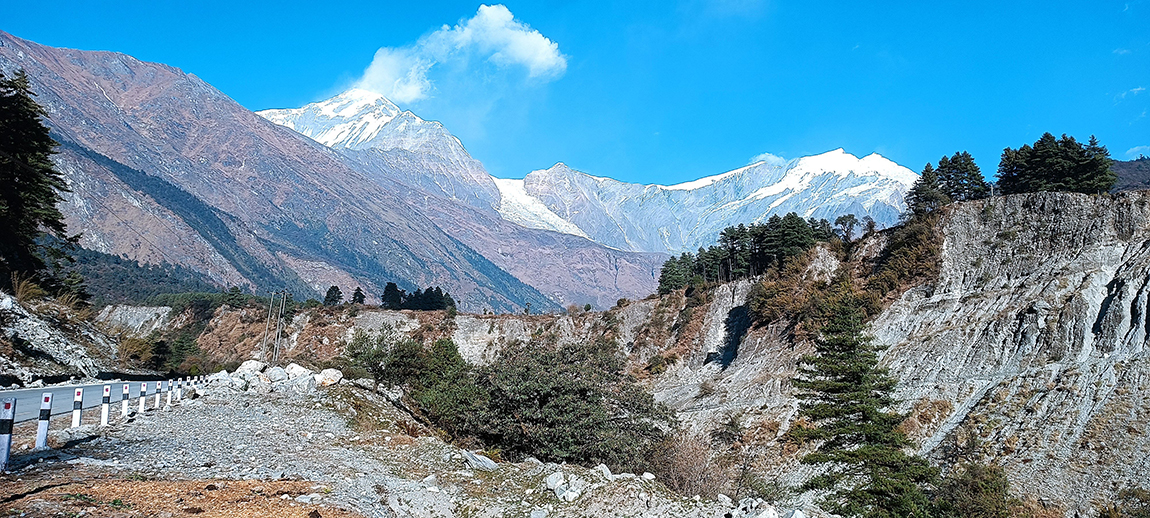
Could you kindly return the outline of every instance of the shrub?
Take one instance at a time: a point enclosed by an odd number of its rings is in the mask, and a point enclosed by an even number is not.
[[[940,483],[934,499],[935,516],[941,518],[1009,518],[1014,501],[1008,494],[1009,484],[1003,469],[999,466],[970,463],[963,465],[957,472],[943,479]]]
[[[480,369],[476,382],[489,396],[481,437],[487,444],[498,446],[510,457],[535,456],[543,460],[560,462],[603,463],[614,466],[638,466],[664,438],[663,429],[673,425],[672,413],[624,373],[624,362],[611,342],[556,345],[548,343],[514,344],[504,349],[490,365]]]
[[[153,354],[153,343],[148,340],[137,338],[123,338],[118,345],[118,354],[121,360],[127,360],[138,365],[148,364],[152,360]]]
[[[713,456],[706,440],[696,436],[680,435],[664,440],[658,447],[659,454],[652,457],[650,464],[651,471],[669,488],[683,496],[690,497],[697,495],[708,498],[715,498],[727,482],[727,477],[722,465]]]

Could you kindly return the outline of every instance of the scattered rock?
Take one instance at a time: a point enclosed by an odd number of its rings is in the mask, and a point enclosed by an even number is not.
[[[555,472],[545,478],[545,482],[546,486],[549,490],[555,490],[559,486],[563,484],[565,478],[564,473],[560,472]]]
[[[497,464],[489,458],[483,455],[464,450],[463,453],[465,460],[473,469],[477,469],[483,471],[493,471],[498,469],[498,464]]]
[[[595,467],[593,471],[601,476],[608,481],[613,481],[613,476],[608,466],[604,464],[600,464]]]
[[[641,478],[645,481],[652,481],[655,479],[655,475],[649,472],[644,472],[641,476]]]

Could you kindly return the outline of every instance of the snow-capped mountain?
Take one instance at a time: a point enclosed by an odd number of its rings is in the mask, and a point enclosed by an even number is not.
[[[832,219],[851,212],[860,218],[870,216],[881,226],[893,225],[905,208],[903,195],[917,177],[913,172],[877,154],[859,158],[841,149],[788,161],[774,157],[732,171],[676,185],[641,185],[588,175],[560,163],[548,169],[531,172],[522,180],[493,178],[466,151],[461,142],[437,122],[425,121],[409,111],[404,111],[379,94],[353,89],[332,98],[300,108],[257,112],[268,120],[291,128],[341,152],[358,169],[370,175],[410,185],[487,210],[497,211],[499,217],[520,226],[579,236],[622,251],[677,253],[713,244],[723,227],[762,221],[775,214],[795,212],[804,217]]]
[[[274,109],[255,112],[267,120],[292,129],[342,153],[362,170],[370,174],[385,170],[390,178],[471,204],[489,208],[498,204],[499,194],[491,178],[480,162],[471,157],[461,142],[438,122],[424,120],[410,111],[402,110],[382,95],[361,89],[350,89],[330,99],[291,109]]]
[[[839,215],[852,213],[859,217],[870,216],[881,226],[893,224],[905,209],[903,195],[918,177],[915,173],[875,153],[859,159],[841,149],[785,162],[780,160],[762,161],[718,175],[671,186],[634,184],[580,173],[560,163],[548,169],[532,172],[522,180],[498,180],[502,198],[499,211],[505,219],[525,226],[585,235],[596,241],[623,250],[678,253],[713,244],[720,230],[730,225],[762,221],[775,214],[795,212],[804,217],[835,219]]]

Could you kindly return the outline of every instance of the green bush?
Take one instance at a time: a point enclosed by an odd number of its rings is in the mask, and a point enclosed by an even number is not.
[[[505,348],[493,363],[480,369],[476,381],[488,398],[480,438],[512,457],[535,456],[546,461],[582,463],[629,467],[640,465],[664,437],[664,431],[673,425],[672,413],[638,385],[633,378],[625,374],[623,361],[611,342],[558,345],[546,343],[516,344]]]

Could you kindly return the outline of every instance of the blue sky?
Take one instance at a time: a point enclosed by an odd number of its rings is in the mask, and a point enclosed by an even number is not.
[[[47,45],[125,52],[141,59],[166,63],[200,76],[250,109],[293,107],[330,96],[360,81],[381,47],[393,68],[416,67],[414,90],[405,90],[402,104],[424,118],[442,121],[496,177],[517,177],[560,161],[591,174],[644,183],[676,183],[740,167],[762,152],[792,158],[842,147],[858,156],[877,152],[917,171],[927,162],[963,149],[971,152],[987,176],[993,175],[1002,149],[1034,141],[1045,131],[1085,138],[1094,133],[1121,160],[1150,150],[1150,0],[1061,2],[846,2],[767,0],[712,0],[504,2],[509,18],[493,29],[476,2],[153,2],[9,2],[0,16],[0,29]]]

